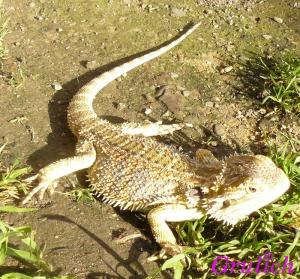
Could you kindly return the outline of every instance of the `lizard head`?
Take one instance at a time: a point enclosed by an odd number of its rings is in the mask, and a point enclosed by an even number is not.
[[[221,220],[229,224],[234,225],[239,221],[253,212],[276,200],[287,191],[290,185],[289,179],[283,171],[275,165],[271,159],[263,155],[247,156],[232,156],[223,162],[223,168],[221,172],[217,177],[212,195],[207,200],[205,207],[209,216],[217,220]]]

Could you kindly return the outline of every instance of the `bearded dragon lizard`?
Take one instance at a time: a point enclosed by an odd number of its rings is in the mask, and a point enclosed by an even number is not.
[[[37,180],[38,184],[28,195],[24,200],[23,204],[27,203],[32,197],[38,193],[41,200],[47,189],[53,192],[59,178],[83,169],[87,169],[90,183],[94,191],[103,198],[103,201],[125,210],[147,210],[147,218],[155,238],[165,254],[173,255],[182,251],[182,247],[177,244],[176,239],[167,223],[198,219],[204,215],[208,215],[217,220],[233,225],[253,212],[277,199],[288,190],[290,183],[285,173],[274,164],[271,159],[262,155],[240,155],[232,156],[223,161],[219,161],[209,150],[201,149],[196,152],[195,158],[191,159],[173,148],[155,140],[156,135],[166,135],[182,128],[185,124],[164,125],[158,122],[145,124],[133,123],[113,124],[105,120],[98,118],[92,107],[94,98],[101,89],[117,78],[140,65],[157,57],[168,51],[178,44],[194,31],[200,24],[196,24],[166,45],[114,68],[93,79],[79,90],[74,96],[69,105],[67,120],[70,128],[77,138],[76,152],[74,156],[59,160],[43,168],[29,180]]]

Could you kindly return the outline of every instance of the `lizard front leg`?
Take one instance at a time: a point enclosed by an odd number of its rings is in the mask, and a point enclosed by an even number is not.
[[[161,121],[153,123],[151,122],[142,124],[136,123],[126,123],[122,124],[122,131],[124,134],[131,135],[141,135],[146,137],[157,136],[161,135],[172,134],[174,131],[182,129],[184,127],[192,127],[192,125],[190,124],[175,124],[163,125]]]
[[[96,153],[93,147],[90,150],[72,157],[62,159],[51,164],[43,168],[35,175],[26,180],[29,182],[37,179],[39,181],[37,186],[29,193],[23,201],[22,204],[26,204],[35,194],[39,193],[39,199],[42,199],[46,190],[48,189],[53,192],[57,184],[56,180],[62,177],[70,174],[79,170],[84,169],[89,167],[93,164],[96,159]]]
[[[174,235],[169,227],[166,222],[179,222],[183,221],[199,219],[203,216],[203,212],[196,208],[187,208],[183,205],[177,204],[165,204],[167,205],[162,205],[155,208],[150,211],[147,216],[153,234],[157,242],[161,246],[162,250],[160,254],[163,256],[164,253],[171,255],[175,255],[183,251],[183,247],[179,246],[176,242]]]

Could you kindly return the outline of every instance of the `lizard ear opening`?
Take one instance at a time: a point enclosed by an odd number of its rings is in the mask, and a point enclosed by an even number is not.
[[[225,200],[223,203],[223,204],[222,208],[226,208],[230,206],[231,205],[229,200]]]

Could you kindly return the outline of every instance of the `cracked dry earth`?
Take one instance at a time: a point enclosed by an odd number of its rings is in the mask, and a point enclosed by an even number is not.
[[[73,154],[74,140],[66,125],[66,109],[71,96],[85,83],[98,74],[120,62],[129,60],[130,56],[158,45],[176,35],[179,30],[192,20],[199,21],[203,24],[193,35],[169,53],[137,69],[111,84],[97,97],[94,106],[97,113],[114,121],[125,119],[129,121],[158,120],[193,123],[194,128],[188,128],[171,139],[173,143],[189,150],[199,147],[207,147],[221,158],[234,152],[265,153],[261,134],[262,130],[270,135],[277,143],[281,144],[280,131],[286,131],[299,138],[299,119],[292,115],[273,114],[272,108],[263,107],[257,97],[264,90],[261,83],[252,83],[247,73],[252,72],[247,59],[254,53],[280,54],[290,50],[299,51],[300,25],[300,5],[295,1],[252,1],[247,2],[231,1],[159,1],[113,0],[109,1],[7,0],[2,5],[9,20],[8,33],[4,39],[4,44],[8,52],[2,61],[1,76],[1,95],[0,144],[7,143],[3,159],[8,163],[17,157],[31,166],[35,171],[53,161]],[[30,224],[37,232],[38,243],[45,244],[45,258],[56,268],[57,274],[72,274],[79,278],[144,278],[159,266],[155,263],[146,262],[146,258],[158,249],[151,236],[147,222],[142,217],[126,212],[121,213],[100,202],[93,204],[72,201],[67,195],[58,194],[34,205],[39,207],[38,212],[21,215],[11,215],[4,217],[11,225]],[[161,278],[172,278],[166,272]],[[283,20],[275,21],[274,16]],[[66,180],[62,180],[62,185],[66,185]]]

